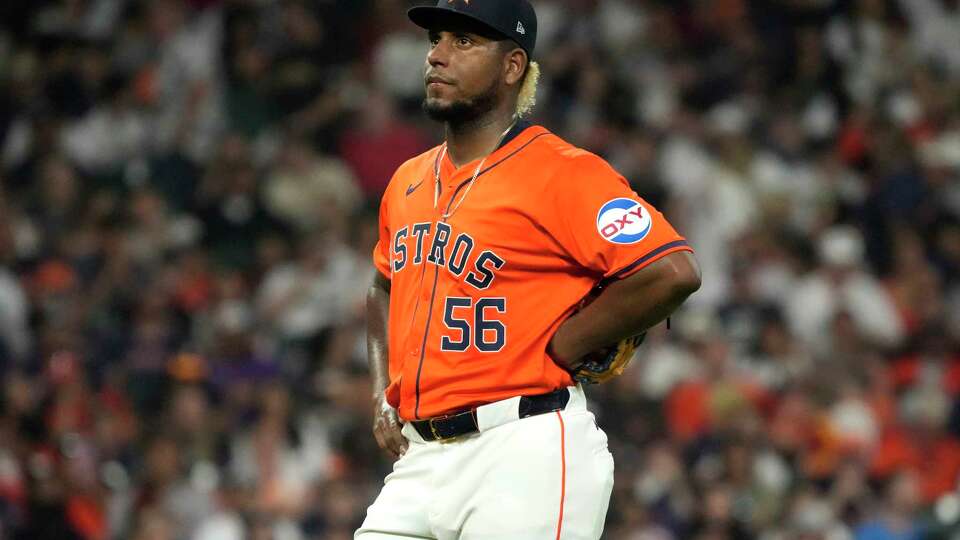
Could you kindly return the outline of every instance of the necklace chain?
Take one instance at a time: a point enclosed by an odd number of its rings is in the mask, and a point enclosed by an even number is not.
[[[500,136],[494,150],[483,157],[477,166],[464,192],[456,203],[449,211],[445,212],[441,215],[441,220],[448,220],[463,202],[478,177],[487,158],[499,148],[504,138],[507,134],[515,125],[517,121],[513,121]],[[435,168],[434,209],[438,207],[441,186],[440,173],[440,169],[447,150],[447,144],[445,141]]]

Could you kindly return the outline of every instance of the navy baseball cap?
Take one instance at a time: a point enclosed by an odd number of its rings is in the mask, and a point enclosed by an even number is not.
[[[533,6],[526,0],[438,0],[436,6],[418,6],[408,10],[408,16],[413,23],[428,30],[435,29],[447,22],[458,19],[466,19],[477,22],[503,36],[516,42],[531,58],[535,47],[537,30],[537,19]]]

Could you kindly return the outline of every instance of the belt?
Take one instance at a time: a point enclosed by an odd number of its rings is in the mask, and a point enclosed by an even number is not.
[[[447,442],[461,436],[480,431],[477,419],[477,408],[437,417],[411,422],[416,430],[425,441],[434,441]],[[518,419],[565,409],[571,395],[566,387],[555,391],[544,394],[520,397],[518,408]]]

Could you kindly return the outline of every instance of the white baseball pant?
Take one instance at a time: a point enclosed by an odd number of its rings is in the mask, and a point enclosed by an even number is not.
[[[401,431],[409,441],[409,449],[395,464],[375,502],[369,507],[366,518],[354,536],[355,540],[384,540],[407,539],[444,540],[598,540],[602,532],[613,483],[613,459],[607,447],[607,435],[597,427],[593,414],[586,409],[582,388],[569,387],[570,399],[564,410],[518,419],[519,396],[479,407],[476,415],[480,432],[460,437],[449,442],[425,441],[408,422]]]

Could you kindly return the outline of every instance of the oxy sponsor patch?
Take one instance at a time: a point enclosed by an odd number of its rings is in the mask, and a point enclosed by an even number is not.
[[[650,232],[652,225],[652,219],[647,209],[637,201],[629,198],[616,198],[605,203],[600,209],[597,216],[597,231],[605,240],[618,244],[632,244],[640,241]]]

